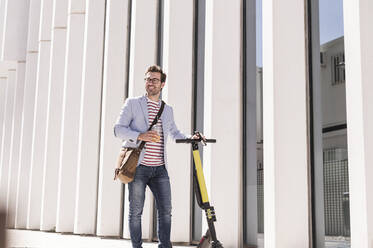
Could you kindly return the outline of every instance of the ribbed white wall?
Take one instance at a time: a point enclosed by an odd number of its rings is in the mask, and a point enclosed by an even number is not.
[[[192,111],[193,67],[193,1],[184,1],[180,2],[171,0],[166,0],[164,3],[164,18],[163,59],[163,68],[167,75],[165,87],[162,92],[162,97],[165,102],[173,107],[175,121],[178,128],[187,135],[191,134],[192,124]],[[171,183],[172,201],[172,223],[171,240],[179,242],[189,242],[191,234],[190,229],[191,208],[184,206],[189,206],[191,201],[191,157],[190,153],[191,149],[190,145],[184,144],[176,144],[169,141],[167,146],[168,162],[168,171]],[[184,35],[180,35],[179,30],[183,30]]]
[[[0,51],[1,51],[3,46],[4,40],[4,36],[3,34],[5,25],[4,19],[6,14],[6,10],[5,7],[6,1],[0,1],[0,21],[1,19],[0,26]],[[7,74],[4,74],[4,77],[7,77]],[[2,61],[1,57],[0,55],[0,58]]]
[[[265,167],[264,180],[264,243],[266,248],[279,247],[293,248],[304,247],[309,247],[309,181],[307,123],[307,88],[305,20],[305,2],[296,0],[288,0],[280,1],[272,0],[263,2],[263,101],[264,163]],[[293,38],[289,44],[289,37]]]
[[[206,2],[206,30],[205,59],[204,132],[207,138],[217,138],[217,143],[208,145],[204,150],[204,171],[210,196],[211,205],[215,207],[217,218],[215,225],[218,239],[223,242],[224,247],[242,247],[242,181],[242,100],[242,77],[241,52],[242,37],[241,22],[242,16],[241,1],[237,0],[227,2],[223,0],[211,0]],[[206,226],[202,232],[206,232]]]
[[[130,60],[129,69],[129,81],[128,98],[145,94],[144,73],[148,66],[156,63],[157,33],[157,0],[138,0],[136,1],[132,1],[131,22]],[[144,208],[142,216],[142,235],[143,239],[151,239],[153,235],[153,196],[149,188],[147,188],[146,192]],[[125,194],[125,204],[124,225],[123,227],[124,231],[123,235],[125,238],[129,238],[128,217],[129,211],[128,194]],[[126,186],[126,192],[128,192],[128,187]],[[143,21],[145,16],[147,21]]]
[[[2,163],[1,163],[3,155],[3,137],[5,133],[4,127],[6,118],[5,115],[7,111],[6,108],[7,104],[8,92],[8,74],[9,64],[6,62],[0,62],[0,83],[1,81],[0,90],[0,97],[1,95],[0,102],[0,151],[0,185],[1,187],[2,175]],[[0,207],[4,212],[6,208],[6,199],[1,194],[0,197]]]
[[[114,170],[121,145],[120,141],[113,137],[113,127],[126,94],[125,84],[127,73],[127,58],[128,20],[129,6],[128,1],[118,0],[107,1],[106,12],[105,31],[104,69],[103,76],[101,123],[100,150],[99,179],[97,215],[97,235],[102,236],[120,236],[122,203],[121,191],[121,183],[113,181],[114,174]]]
[[[13,61],[12,68],[8,75],[8,87],[7,91],[11,95],[7,95],[5,115],[4,117],[2,143],[0,154],[0,166],[1,170],[0,175],[0,192],[3,204],[9,209],[7,219],[7,224],[10,228],[14,226],[14,213],[15,199],[12,195],[8,197],[8,194],[13,194],[17,191],[13,188],[9,188],[9,186],[15,186],[17,179],[18,164],[15,165],[18,159],[13,156],[13,152],[18,155],[19,143],[19,123],[22,111],[18,112],[22,107],[23,93],[24,75],[20,75],[24,73],[24,62],[26,58],[26,52],[28,28],[29,10],[30,0],[23,1],[17,0],[11,1],[5,0],[0,3],[1,8],[0,13],[1,26],[0,30],[1,44],[1,61]],[[19,81],[17,83],[17,72],[16,71],[17,63],[21,64],[18,77]]]
[[[137,1],[132,1],[131,20],[130,64],[129,67],[129,89],[128,96],[130,97],[142,95],[145,91],[144,74],[148,66],[156,63],[157,43],[157,0],[139,0]],[[143,21],[145,16],[147,21]]]
[[[21,130],[20,137],[20,154],[22,154],[19,159],[19,170],[17,182],[17,192],[15,226],[17,228],[26,228],[27,224],[27,217],[29,193],[29,178],[31,161],[32,141],[34,122],[34,115],[35,97],[36,83],[39,40],[39,33],[41,6],[41,0],[31,0],[30,4],[28,32],[27,47],[26,62],[25,81]]]
[[[31,151],[31,166],[30,171],[29,194],[28,215],[27,228],[32,229],[40,229],[40,224],[42,191],[43,175],[43,169],[45,154],[46,119],[47,115],[48,85],[49,79],[50,49],[52,14],[53,0],[42,0],[41,5],[40,27],[39,36],[39,51],[36,84],[35,104],[34,115],[34,125]]]
[[[357,0],[355,1],[344,1],[345,46],[346,62],[346,95],[347,117],[348,152],[349,168],[350,205],[351,245],[352,248],[364,248],[373,247],[373,196],[371,191],[373,187],[373,169],[372,165],[373,161],[373,155],[372,151],[373,145],[373,112],[372,108],[373,104],[373,73],[372,69],[373,63],[373,34],[371,26],[373,19],[371,14],[373,10],[373,2],[368,0]]]
[[[105,0],[92,0],[86,2],[86,12],[84,46],[82,89],[81,93],[80,116],[77,174],[76,199],[75,214],[74,233],[85,234],[95,234],[96,226],[97,198],[98,179],[99,157],[99,148],[101,108],[101,99],[102,79],[103,57],[104,35]]]
[[[3,26],[1,30],[2,42],[0,59],[3,60],[17,61],[25,59],[27,45],[28,25],[30,0],[1,0],[1,7],[3,8],[0,13],[0,17],[5,17],[1,21]]]
[[[16,91],[16,66],[8,70],[7,87],[5,105],[4,120],[2,128],[3,128],[3,133],[1,149],[0,154],[1,152],[0,159],[0,196],[1,206],[2,204],[5,210],[7,206],[7,196],[9,175],[10,165],[9,167],[10,155],[10,150],[12,139],[11,132],[12,128],[14,107],[15,103]]]
[[[23,103],[24,90],[25,74],[25,61],[21,61],[17,63],[16,73],[16,87],[12,126],[11,134],[12,138],[10,149],[10,153],[9,166],[10,166],[8,179],[7,194],[7,207],[8,211],[6,221],[7,228],[8,227],[14,228],[15,224],[15,210],[16,204],[18,172],[19,168],[18,166],[19,162],[20,135],[21,127],[21,123]]]
[[[3,130],[4,116],[6,99],[7,81],[7,72],[3,70],[1,63],[0,66],[1,69],[0,74],[0,161],[1,159],[2,142]],[[0,163],[0,167],[1,169],[1,165]]]
[[[54,230],[56,225],[57,198],[58,184],[59,160],[61,133],[62,111],[63,92],[65,64],[66,44],[67,15],[68,11],[68,0],[53,0],[53,14],[51,43],[50,74],[49,72],[48,91],[47,114],[45,149],[45,155],[43,167],[43,180],[42,193],[40,229],[45,231]]]
[[[0,182],[1,180],[1,172],[2,168],[1,164],[2,154],[2,143],[4,132],[3,128],[4,124],[6,107],[7,97],[7,89],[8,85],[7,81],[8,75],[8,71],[7,64],[4,62],[0,62],[0,83],[1,81],[0,88]],[[5,203],[1,204],[0,208],[5,209],[3,208],[7,206],[4,204]]]
[[[79,127],[80,113],[81,91],[82,79],[85,18],[85,14],[86,0],[69,0],[67,32],[67,40],[65,68],[62,118],[61,141],[59,165],[58,193],[57,204],[57,215],[56,232],[73,232],[74,226],[75,203],[76,193],[76,179],[78,156]]]

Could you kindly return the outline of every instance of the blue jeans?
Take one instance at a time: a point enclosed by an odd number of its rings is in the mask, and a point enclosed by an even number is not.
[[[130,204],[129,219],[129,223],[130,235],[133,248],[142,248],[141,216],[142,215],[145,197],[145,189],[148,184],[155,198],[158,215],[158,228],[159,248],[168,248],[172,247],[170,240],[171,222],[171,191],[168,173],[165,166],[150,167],[150,166],[139,165],[136,170],[134,181],[128,184],[129,190],[129,200]]]

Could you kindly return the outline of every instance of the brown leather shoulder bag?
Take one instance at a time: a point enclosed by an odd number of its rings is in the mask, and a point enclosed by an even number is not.
[[[135,148],[127,147],[122,147],[120,151],[116,167],[115,172],[114,180],[119,179],[122,183],[126,184],[132,181],[133,181],[135,174],[140,154],[145,145],[146,141],[142,141],[139,146],[140,147]],[[165,103],[166,102],[162,101],[161,106],[157,114],[149,128],[148,131],[157,123],[163,111],[163,110]]]

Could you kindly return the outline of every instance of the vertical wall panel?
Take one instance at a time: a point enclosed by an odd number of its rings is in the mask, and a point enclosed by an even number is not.
[[[26,57],[28,23],[29,15],[28,16],[30,0],[18,1],[19,0],[10,1],[4,0],[1,4],[1,18],[2,25],[1,32],[1,60],[24,61]],[[11,109],[7,109],[7,113],[11,113],[12,117],[7,116],[7,122],[6,131],[9,136],[4,141],[5,135],[3,138],[2,154],[0,162],[2,167],[1,183],[0,185],[4,202],[8,207],[8,190],[12,192],[14,188],[10,189],[9,186],[13,185],[17,177],[16,173],[18,169],[18,165],[13,166],[12,160],[13,144],[17,147],[19,140],[19,135],[13,136],[14,129],[18,127],[17,123],[15,128],[14,125],[14,120],[18,120],[19,114],[14,112],[15,108],[19,109],[16,101],[23,90],[18,90],[16,78],[12,79],[14,81],[12,86],[14,95],[11,96],[13,103],[7,106]],[[8,226],[14,226],[14,211],[12,208],[9,218]],[[18,85],[23,89],[23,81]],[[16,77],[13,72],[11,72],[12,77]],[[13,201],[12,201],[11,207],[15,206]],[[24,73],[24,70],[20,70]]]
[[[43,169],[43,176],[41,218],[40,229],[45,231],[54,230],[56,223],[57,199],[59,162],[61,133],[63,89],[64,81],[65,60],[66,48],[66,37],[68,0],[54,0],[53,5],[53,16],[52,25],[51,46],[50,71],[48,85],[47,118],[45,151],[45,155]]]
[[[305,2],[294,0],[276,1],[263,1],[263,66],[264,70],[263,93],[264,170],[264,223],[265,243],[266,247],[279,247],[296,248],[309,246],[309,200],[307,118],[306,48],[305,39]],[[293,38],[289,44],[289,37]]]
[[[344,1],[345,44],[346,62],[346,87],[348,146],[349,174],[350,197],[351,243],[351,248],[367,248],[373,246],[373,197],[372,192],[373,184],[372,180],[373,174],[373,155],[372,151],[373,145],[373,87],[372,83],[373,79],[373,73],[372,69],[373,63],[373,33],[371,25],[373,20],[372,14],[373,8],[373,2],[369,0],[357,0],[355,1]]]
[[[7,195],[9,174],[10,166],[9,167],[10,155],[10,150],[12,138],[11,134],[13,117],[15,99],[16,87],[16,70],[14,66],[12,69],[8,69],[8,76],[7,83],[8,85],[6,95],[7,95],[6,100],[5,106],[4,121],[2,128],[3,128],[3,133],[1,149],[0,162],[0,200],[6,210],[7,204]]]
[[[9,88],[8,79],[8,72],[9,68],[15,68],[16,66],[15,62],[4,61],[0,61],[0,77],[1,81],[0,90],[0,183],[1,181],[1,174],[2,166],[1,162],[3,154],[2,152],[3,146],[3,136],[4,136],[6,132],[4,128],[5,122],[6,124],[6,119],[5,115],[7,111],[6,109],[8,94],[8,86]],[[7,201],[2,199],[0,204],[0,208],[2,208],[4,212],[5,210]]]
[[[5,127],[6,119],[5,115],[7,111],[6,110],[8,91],[8,67],[6,63],[2,62],[0,62],[0,69],[1,83],[0,87],[1,93],[0,104],[0,186],[1,188],[2,174],[2,167],[3,147],[3,138],[5,134]],[[5,199],[6,198],[1,195],[0,196],[0,207],[4,212],[6,208],[6,203]],[[4,216],[4,225],[5,223],[5,214]]]
[[[147,67],[156,63],[157,33],[157,29],[156,25],[157,21],[157,0],[138,0],[132,1],[131,26],[130,56],[129,75],[129,89],[128,96],[131,97],[143,95],[145,92],[144,74]],[[142,239],[152,239],[153,221],[153,195],[147,187],[146,196],[142,218]],[[129,238],[128,225],[124,225],[124,237]],[[128,220],[128,207],[125,213],[124,220]],[[128,202],[128,197],[125,197],[125,201]],[[147,21],[143,21],[145,16]]]
[[[145,94],[144,73],[147,67],[156,63],[157,27],[156,29],[157,17],[157,0],[138,0],[132,2],[131,33],[131,39],[129,77],[129,91],[128,96],[131,97]],[[147,21],[143,21],[145,16]]]
[[[6,225],[11,228],[14,228],[15,224],[15,213],[17,189],[18,169],[20,155],[19,151],[20,143],[20,134],[23,103],[24,92],[25,72],[25,61],[21,61],[17,63],[16,87],[14,108],[12,125],[12,129],[11,133],[12,139],[10,151],[10,155],[9,166],[10,166],[8,179],[7,206],[8,211],[6,220],[7,224]]]
[[[69,0],[69,12],[67,30],[67,44],[64,83],[63,108],[61,138],[61,143],[59,165],[59,169],[57,215],[56,231],[61,232],[72,232],[74,225],[76,181],[76,177],[78,156],[79,124],[79,114],[80,106],[82,77],[83,61],[84,32],[85,16],[85,0]]]
[[[181,131],[190,134],[192,127],[192,105],[193,65],[193,1],[180,1],[166,0],[164,6],[164,16],[165,20],[164,25],[163,69],[167,74],[167,79],[165,87],[162,92],[162,97],[166,103],[171,105],[174,110],[174,116],[176,124]],[[174,242],[190,242],[190,237],[191,193],[190,166],[191,164],[190,145],[182,144],[177,145],[169,141],[167,146],[168,162],[168,170],[171,182],[172,198],[172,229],[171,240]]]
[[[218,238],[226,247],[242,247],[242,193],[241,189],[242,185],[242,78],[241,62],[242,30],[241,22],[242,18],[241,0],[227,1],[222,0],[211,0],[206,2],[205,84],[204,107],[204,131],[207,138],[217,138],[217,143],[208,145],[204,150],[204,170],[208,189],[210,194],[211,205],[215,207],[218,220],[215,224]]]
[[[84,56],[81,102],[80,107],[80,116],[78,160],[77,183],[76,197],[75,216],[74,233],[85,233],[94,234],[96,229],[97,195],[98,180],[99,150],[100,121],[102,77],[104,36],[105,8],[105,0],[92,0],[87,2],[87,9],[85,25]]]
[[[3,46],[4,40],[4,33],[5,21],[6,7],[5,9],[6,2],[5,0],[1,0],[0,3],[0,49],[1,51]],[[1,55],[0,58],[1,60]]]
[[[47,110],[48,84],[49,78],[50,52],[51,27],[52,17],[52,12],[53,0],[42,0],[40,21],[39,42],[39,52],[36,85],[34,120],[34,125],[31,158],[29,193],[28,216],[27,227],[31,229],[40,229],[41,206],[42,190],[44,157],[45,151],[46,120]]]
[[[122,105],[126,94],[125,89],[125,84],[127,73],[126,65],[127,59],[128,19],[129,5],[128,1],[118,0],[107,1],[106,13],[105,36],[104,66],[103,79],[102,102],[101,127],[100,148],[99,182],[97,216],[97,235],[102,236],[116,236],[120,235],[121,215],[121,183],[113,181],[113,175],[119,152],[121,142],[113,136],[113,127]]]
[[[19,170],[17,182],[17,194],[16,207],[15,228],[26,228],[27,222],[27,211],[29,187],[29,176],[31,161],[31,151],[34,122],[35,91],[36,87],[37,64],[38,60],[39,31],[41,0],[31,0],[30,5],[27,48],[25,80],[23,105],[21,131],[20,136],[20,154],[22,154],[19,161]]]
[[[27,40],[28,29],[29,11],[30,0],[3,0],[0,2],[4,2],[4,19],[0,21],[3,22],[3,33],[0,35],[3,35],[3,41],[1,49],[1,60],[24,60],[26,56]]]
[[[0,162],[1,160],[2,141],[3,132],[4,116],[6,99],[7,81],[7,73],[2,71],[0,71]],[[1,64],[0,66],[1,68]]]

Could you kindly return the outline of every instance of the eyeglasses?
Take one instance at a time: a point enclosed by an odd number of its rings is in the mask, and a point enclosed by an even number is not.
[[[147,77],[143,79],[145,80],[144,81],[148,83],[150,82],[153,83],[157,83],[161,80],[157,78],[151,78]]]

